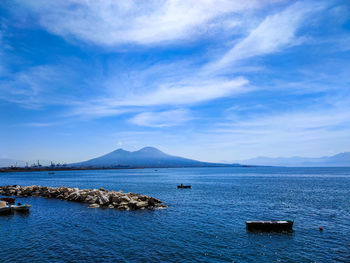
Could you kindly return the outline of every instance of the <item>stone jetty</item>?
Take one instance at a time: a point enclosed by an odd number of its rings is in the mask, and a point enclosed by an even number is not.
[[[144,195],[132,193],[125,193],[122,191],[110,191],[102,188],[98,189],[82,189],[66,187],[48,187],[35,185],[31,186],[6,185],[4,186],[0,186],[0,195],[24,197],[34,196],[59,199],[69,201],[81,202],[90,204],[88,208],[107,208],[123,210],[128,210],[161,209],[168,208],[161,201],[155,198]]]

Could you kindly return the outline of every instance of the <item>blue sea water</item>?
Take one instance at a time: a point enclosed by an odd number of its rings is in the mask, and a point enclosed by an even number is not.
[[[92,171],[62,171],[52,175],[45,172],[0,173],[0,185],[9,184],[55,186],[65,186],[83,188],[103,188],[150,195],[162,200],[170,207],[166,210],[146,211],[122,211],[107,209],[88,209],[86,204],[36,197],[17,199],[21,202],[32,204],[31,213],[22,215],[17,214],[0,217],[0,262],[199,262],[350,262],[350,168],[292,168],[251,167],[247,168],[199,168],[165,169],[108,170]],[[294,219],[294,234],[257,234],[245,232],[245,220],[257,220],[280,219]],[[180,183],[193,185],[191,190],[175,188]],[[321,225],[323,232],[317,230]]]

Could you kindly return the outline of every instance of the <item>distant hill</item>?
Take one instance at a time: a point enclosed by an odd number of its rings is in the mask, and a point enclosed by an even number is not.
[[[350,167],[350,152],[343,152],[345,153],[340,153],[333,156],[328,156],[316,158],[298,157],[291,157],[287,158],[283,157],[272,158],[268,157],[259,157],[243,161],[239,161],[241,164],[252,165],[280,166],[298,167]]]
[[[152,167],[156,168],[165,167],[196,167],[219,166],[229,166],[231,165],[212,163],[202,162],[186,158],[169,155],[153,147],[146,147],[136,151],[132,152],[121,149],[116,150],[100,157],[95,158],[87,161],[71,164],[68,166],[83,167],[114,167],[118,166],[135,167]]]

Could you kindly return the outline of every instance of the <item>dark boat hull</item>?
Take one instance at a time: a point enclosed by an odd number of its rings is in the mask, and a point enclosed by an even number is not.
[[[188,186],[182,185],[183,186],[179,185],[176,187],[179,189],[190,189],[191,187],[192,186]]]
[[[293,221],[247,221],[246,223],[246,227],[249,232],[293,232]]]
[[[9,214],[11,213],[11,208],[7,206],[8,207],[1,207],[0,210],[0,215]]]

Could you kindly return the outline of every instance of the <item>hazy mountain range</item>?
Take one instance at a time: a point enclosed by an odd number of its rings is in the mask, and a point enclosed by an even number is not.
[[[225,164],[202,162],[186,158],[169,155],[153,147],[146,147],[136,151],[132,152],[121,149],[116,150],[100,157],[95,158],[87,161],[71,164],[69,166],[90,167],[90,166],[97,167],[107,167],[118,166],[141,167],[191,167],[224,166],[230,166]]]
[[[119,149],[105,155],[85,161],[71,164],[68,166],[83,167],[114,167],[118,166],[129,167],[202,167],[233,166],[248,165],[269,166],[310,167],[350,167],[350,152],[339,153],[333,156],[329,156],[316,158],[294,157],[279,157],[275,158],[267,157],[258,157],[247,160],[239,161],[235,164],[212,163],[199,161],[171,155],[165,153],[153,147],[146,147],[134,152]],[[25,167],[25,161],[9,159],[0,159],[0,167],[16,166]],[[50,162],[46,160],[39,162],[42,164],[47,166]],[[29,165],[36,162],[30,160]]]
[[[350,167],[350,152],[343,152],[345,153],[340,153],[332,156],[328,156],[316,158],[298,157],[279,157],[275,158],[265,157],[258,157],[251,159],[242,161],[238,161],[240,164],[253,165],[278,166],[301,167]]]

